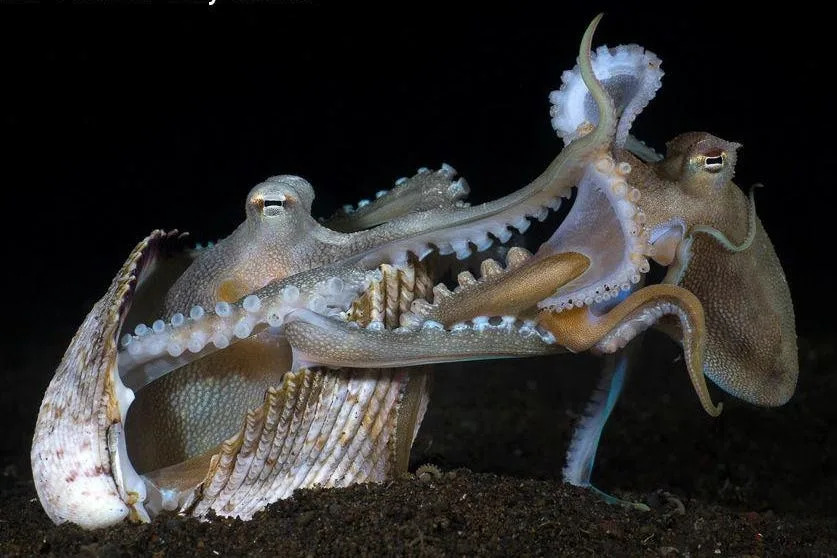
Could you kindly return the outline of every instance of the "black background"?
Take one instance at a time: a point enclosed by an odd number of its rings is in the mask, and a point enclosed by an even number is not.
[[[243,218],[244,197],[253,185],[273,174],[301,174],[316,189],[315,214],[327,215],[344,203],[354,203],[421,167],[449,163],[470,181],[473,201],[482,201],[526,185],[557,154],[562,144],[550,127],[548,93],[559,86],[561,73],[574,65],[579,39],[595,13],[606,12],[594,44],[639,43],[663,59],[663,88],[635,124],[634,132],[657,149],[677,133],[699,129],[742,144],[736,175],[738,185],[766,184],[756,195],[757,209],[782,260],[794,296],[800,335],[832,330],[834,284],[831,260],[835,251],[831,131],[833,108],[831,29],[824,17],[795,4],[776,11],[735,11],[714,2],[666,12],[557,1],[547,8],[513,3],[492,11],[479,4],[457,15],[451,7],[425,5],[384,12],[372,9],[328,12],[313,4],[236,6],[229,0],[217,0],[216,6],[135,7],[59,6],[48,9],[4,5],[0,11],[0,117],[3,236],[2,244],[3,310],[0,363],[5,418],[22,422],[18,436],[4,441],[3,453],[21,450],[30,438],[38,402],[71,336],[136,242],[154,228],[179,228],[201,242],[225,237]]]

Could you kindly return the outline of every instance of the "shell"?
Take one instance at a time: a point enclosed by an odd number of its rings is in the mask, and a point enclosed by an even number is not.
[[[127,409],[134,395],[119,379],[117,364],[117,340],[138,276],[156,259],[162,244],[172,237],[157,229],[136,246],[113,280],[106,294],[94,305],[71,342],[43,398],[36,425],[31,455],[34,484],[46,513],[56,523],[71,522],[89,528],[116,523],[129,516],[141,519],[149,518],[141,503],[146,499],[145,487],[127,459],[124,443],[113,446],[110,442],[122,439],[120,433]]]
[[[395,470],[396,434],[398,423],[398,407],[405,392],[408,377],[404,371],[380,370],[329,371],[303,369],[285,374],[281,386],[268,388],[263,405],[247,414],[241,432],[223,443],[219,453],[197,459],[208,464],[206,477],[198,485],[181,493],[152,490],[149,506],[153,514],[162,509],[202,517],[213,511],[216,515],[236,517],[247,520],[270,503],[290,496],[295,489],[315,486],[338,487],[360,482],[380,482],[392,477]],[[188,462],[155,472],[150,478],[151,482],[161,482],[178,475],[179,470],[196,465]]]
[[[104,527],[127,519],[146,521],[164,509],[201,518],[210,513],[247,519],[270,503],[290,495],[296,488],[345,486],[357,482],[380,482],[406,469],[406,459],[427,407],[429,380],[428,368],[373,370],[330,370],[305,368],[284,374],[279,385],[267,388],[263,403],[246,413],[240,431],[213,450],[178,464],[139,475],[133,466],[126,448],[125,418],[136,394],[120,380],[116,346],[134,296],[178,238],[177,233],[153,232],[136,246],[102,298],[93,307],[70,344],[46,392],[39,413],[31,456],[35,484],[45,512],[56,523],[72,522],[86,528]],[[413,288],[400,287],[402,272],[393,276],[390,269],[383,286],[371,286],[368,299],[377,301],[378,310],[398,318],[399,307],[410,306],[405,298]],[[385,292],[402,293],[394,299],[395,309],[389,308]],[[419,271],[420,285],[427,283],[426,275]],[[406,273],[415,286],[416,273]]]

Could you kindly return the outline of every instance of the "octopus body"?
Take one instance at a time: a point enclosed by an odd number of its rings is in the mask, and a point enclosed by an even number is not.
[[[663,158],[630,135],[631,124],[661,86],[661,61],[637,45],[590,48],[598,16],[582,37],[577,66],[563,74],[561,87],[551,94],[553,126],[566,145],[538,178],[507,195],[475,207],[464,201],[470,187],[447,164],[398,181],[394,188],[323,221],[311,216],[314,188],[300,176],[278,175],[253,188],[246,199],[244,223],[219,243],[202,250],[183,250],[178,232],[154,231],[137,245],[71,341],[42,402],[32,449],[33,475],[44,510],[57,523],[68,521],[93,529],[129,518],[143,522],[164,509],[201,518],[209,513],[246,518],[297,488],[384,480],[406,472],[410,449],[428,404],[431,367],[437,363],[586,351],[607,355],[600,385],[570,444],[563,478],[570,483],[588,486],[599,437],[623,383],[624,373],[642,330],[657,326],[682,345],[689,375],[703,408],[714,417],[722,411],[707,391],[706,376],[731,395],[758,405],[782,405],[793,393],[798,373],[793,308],[782,268],[750,200],[732,183],[737,145],[703,133],[687,133],[671,141]],[[571,209],[558,227],[532,253],[511,240],[573,199]],[[653,264],[667,268],[664,279],[652,283],[648,274]],[[467,267],[479,252],[484,255],[477,271]],[[456,284],[442,281],[451,272]]]

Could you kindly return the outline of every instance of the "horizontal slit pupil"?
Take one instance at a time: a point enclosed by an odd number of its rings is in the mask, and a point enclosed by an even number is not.
[[[721,156],[717,156],[715,157],[710,157],[706,158],[705,162],[706,166],[721,166],[723,163],[723,157]]]
[[[268,207],[275,206],[282,207],[285,203],[281,200],[264,200],[264,207]]]

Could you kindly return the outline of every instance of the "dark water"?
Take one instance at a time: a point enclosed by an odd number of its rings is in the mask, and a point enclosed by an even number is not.
[[[606,11],[596,44],[638,42],[663,58],[663,89],[636,122],[635,133],[657,148],[680,131],[703,130],[742,143],[735,181],[743,187],[762,181],[756,207],[784,266],[796,307],[802,368],[797,395],[782,409],[759,409],[727,400],[723,416],[713,420],[701,414],[672,344],[656,336],[605,434],[595,477],[602,487],[641,499],[665,489],[684,501],[687,515],[669,515],[665,498],[651,516],[632,516],[572,490],[558,482],[572,420],[595,381],[596,362],[579,356],[560,371],[537,361],[510,370],[494,363],[489,374],[474,364],[438,373],[430,411],[414,448],[414,465],[430,460],[445,470],[470,468],[433,486],[413,482],[300,496],[250,525],[159,523],[95,535],[51,527],[34,498],[27,457],[39,401],[69,339],[135,243],[153,228],[180,228],[202,242],[223,237],[242,220],[245,192],[271,174],[296,173],[311,181],[317,193],[314,209],[320,216],[367,196],[421,167],[449,163],[468,179],[475,203],[514,190],[538,175],[562,146],[549,126],[547,94],[574,63],[578,39],[595,11],[587,6],[538,8],[462,17],[427,7],[377,23],[367,16],[355,23],[306,5],[257,11],[232,8],[217,0],[216,10],[114,11],[0,8],[0,137],[2,141],[4,317],[0,341],[2,497],[0,503],[0,554],[56,553],[245,552],[242,548],[283,548],[313,553],[364,548],[397,554],[550,552],[611,553],[665,552],[667,547],[709,555],[719,540],[723,554],[836,553],[837,466],[833,396],[837,391],[830,264],[833,220],[830,133],[833,101],[823,81],[829,62],[825,24],[789,10],[758,15],[717,10],[685,17],[676,12],[637,12],[632,6]],[[281,547],[270,529],[278,529],[294,543]]]

